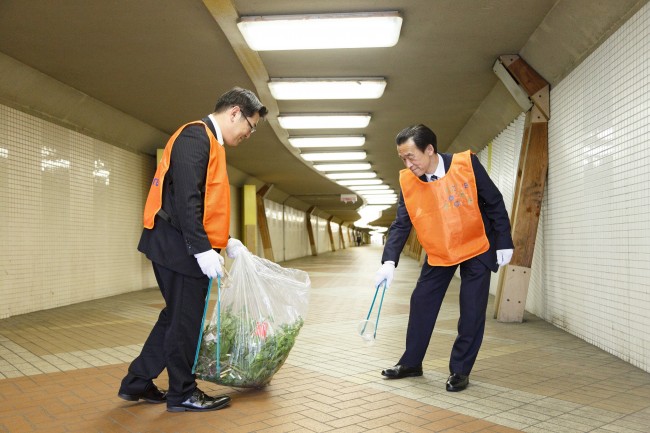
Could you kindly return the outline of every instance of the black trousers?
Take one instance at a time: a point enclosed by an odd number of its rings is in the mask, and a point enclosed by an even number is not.
[[[459,296],[460,316],[458,323],[458,334],[452,348],[449,366],[450,372],[467,375],[471,372],[483,340],[490,283],[490,271],[477,257],[453,266],[447,267],[432,267],[425,261],[419,278],[411,297],[409,319],[406,338],[406,349],[398,364],[413,367],[422,365],[445,294],[457,268],[460,266],[461,283]]]
[[[141,353],[129,366],[128,373],[122,381],[120,393],[135,394],[145,391],[166,367],[169,378],[168,404],[176,405],[190,397],[197,385],[192,371],[200,330],[209,280],[207,277],[197,278],[178,273],[153,262],[155,276],[166,304],[143,347]]]

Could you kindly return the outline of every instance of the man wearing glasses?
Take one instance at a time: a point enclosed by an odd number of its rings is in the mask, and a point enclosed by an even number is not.
[[[198,341],[209,279],[223,275],[223,259],[219,252],[224,246],[229,257],[233,258],[246,248],[239,240],[229,237],[230,191],[227,173],[224,145],[237,146],[254,132],[257,124],[268,112],[253,92],[239,88],[234,88],[220,96],[213,113],[202,119],[182,126],[169,139],[151,185],[144,212],[144,228],[138,247],[152,262],[154,273],[166,304],[142,349],[141,353],[131,364],[118,392],[119,397],[128,401],[144,400],[150,403],[167,403],[167,410],[172,412],[216,410],[228,406],[230,396],[208,396],[198,388],[192,370]],[[160,391],[153,382],[166,367],[169,379],[169,392]]]

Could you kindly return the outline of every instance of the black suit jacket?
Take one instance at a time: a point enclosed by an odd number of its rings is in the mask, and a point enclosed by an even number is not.
[[[191,125],[185,127],[174,143],[170,159],[170,166],[164,178],[162,208],[171,218],[173,225],[156,215],[153,229],[143,229],[138,247],[151,261],[183,274],[200,278],[203,274],[194,255],[208,250],[212,248],[203,226],[203,214],[206,176],[210,150],[210,141],[203,125]],[[202,119],[216,137],[216,132],[210,118]]]
[[[471,160],[477,187],[479,207],[482,217],[486,234],[490,244],[489,250],[479,255],[478,259],[493,272],[497,272],[498,268],[496,261],[496,250],[514,248],[511,233],[510,221],[504,204],[502,195],[490,178],[476,156],[472,155]],[[396,217],[389,230],[382,257],[382,263],[388,260],[394,261],[397,266],[401,252],[406,242],[412,227],[412,223],[404,203],[403,195],[400,191]],[[452,154],[441,154],[447,172],[452,162]],[[426,180],[423,176],[422,180]]]

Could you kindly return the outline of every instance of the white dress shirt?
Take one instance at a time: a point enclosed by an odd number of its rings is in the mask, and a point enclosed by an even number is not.
[[[437,153],[438,160],[438,164],[434,173],[425,173],[427,178],[427,181],[431,181],[431,177],[435,175],[437,179],[444,177],[446,173],[444,165],[444,162],[441,156]]]

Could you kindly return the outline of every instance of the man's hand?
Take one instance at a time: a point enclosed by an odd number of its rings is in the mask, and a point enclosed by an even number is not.
[[[510,261],[513,255],[513,249],[501,249],[503,250],[498,250],[496,251],[497,257],[497,263],[500,267],[503,266],[507,265]]]
[[[233,259],[239,255],[243,251],[248,251],[246,247],[242,243],[242,242],[237,239],[233,238],[229,238],[226,248],[226,253],[229,258]]]
[[[381,266],[376,273],[375,280],[375,287],[378,287],[385,279],[386,283],[386,288],[388,288],[392,282],[394,276],[395,268],[395,263],[392,261],[385,261]]]
[[[194,255],[203,273],[210,278],[214,279],[218,276],[223,277],[223,265],[224,261],[223,257],[216,252],[217,251],[211,249],[202,253],[199,253]]]

